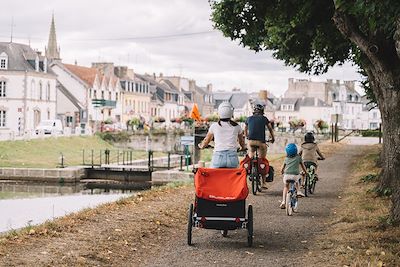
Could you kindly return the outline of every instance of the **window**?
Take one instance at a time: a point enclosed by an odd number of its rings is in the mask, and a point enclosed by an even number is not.
[[[6,127],[6,111],[4,110],[0,110],[0,127]]]
[[[0,69],[7,69],[8,57],[6,53],[4,52],[0,54]]]
[[[0,97],[6,97],[6,82],[4,81],[0,81]]]
[[[51,98],[50,91],[50,85],[48,82],[46,90],[46,98],[49,102],[50,100],[50,96]]]
[[[6,59],[1,59],[0,62],[0,69],[6,69]]]
[[[104,91],[102,91],[101,94],[101,99],[104,99]]]
[[[373,119],[377,119],[377,112],[373,112]]]
[[[43,94],[42,89],[42,84],[40,81],[39,86],[38,99],[41,100],[42,100],[42,92]]]
[[[118,101],[118,93],[116,93],[115,100]]]

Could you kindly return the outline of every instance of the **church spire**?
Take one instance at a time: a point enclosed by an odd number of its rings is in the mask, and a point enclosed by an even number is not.
[[[50,60],[59,60],[60,58],[60,50],[57,46],[56,32],[54,18],[54,14],[53,12],[51,24],[49,37],[47,49],[46,47],[45,52],[46,57]]]

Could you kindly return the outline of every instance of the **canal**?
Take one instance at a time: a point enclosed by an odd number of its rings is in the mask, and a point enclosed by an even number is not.
[[[48,185],[28,183],[4,182],[0,182],[0,233],[6,232],[32,225],[40,224],[59,217],[88,208],[92,208],[105,203],[116,201],[125,197],[132,196],[135,192],[127,192],[107,190],[85,190],[82,185],[78,184],[74,185]]]

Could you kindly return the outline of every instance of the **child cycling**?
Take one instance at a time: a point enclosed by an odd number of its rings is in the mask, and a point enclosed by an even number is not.
[[[233,117],[234,107],[228,102],[222,102],[218,108],[219,121],[211,125],[207,134],[203,141],[198,145],[200,149],[205,148],[214,138],[214,148],[211,165],[212,168],[237,168],[239,164],[237,151],[238,141],[242,150],[244,150],[245,146],[243,131],[239,125],[231,119]]]
[[[266,159],[267,150],[266,137],[265,133],[267,127],[270,134],[271,141],[269,142],[274,143],[275,139],[273,130],[270,122],[266,116],[264,116],[264,105],[256,102],[253,106],[253,115],[247,118],[245,124],[245,135],[248,139],[248,145],[249,157],[252,158],[255,152],[255,147],[258,147],[259,157],[262,159]],[[265,175],[263,175],[262,183],[265,184]]]
[[[297,190],[297,197],[304,197],[304,195],[299,189],[298,179],[300,174],[299,165],[305,174],[306,170],[301,158],[301,156],[297,154],[297,146],[293,143],[291,143],[286,146],[286,157],[283,164],[281,172],[283,175],[283,181],[284,185],[283,192],[282,196],[283,196],[282,201],[280,207],[281,209],[285,209],[286,196],[289,189],[289,185],[288,180],[296,180],[295,186]]]
[[[315,142],[315,138],[313,132],[309,132],[305,134],[304,139],[305,142],[301,145],[301,149],[300,150],[299,155],[302,156],[302,159],[306,168],[309,168],[312,164],[315,168],[315,177],[318,181],[317,171],[318,163],[317,165],[317,160],[318,160],[317,156],[319,156],[321,160],[325,159],[323,155],[319,149],[317,144]]]

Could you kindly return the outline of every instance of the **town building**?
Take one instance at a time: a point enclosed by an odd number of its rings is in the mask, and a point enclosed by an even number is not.
[[[135,118],[147,121],[151,118],[150,109],[150,104],[151,100],[150,83],[146,79],[132,70],[125,66],[119,66],[114,68],[115,75],[119,78],[122,90],[121,98],[122,104],[122,123],[125,124],[132,119]]]
[[[43,120],[56,119],[56,75],[48,67],[48,59],[39,52],[34,50],[29,45],[9,42],[0,42],[0,131],[1,135],[8,139],[13,136],[27,134],[32,134],[38,124]]]
[[[316,119],[323,119],[327,124],[336,123],[331,119],[336,117],[336,113],[338,118],[340,118],[339,125],[342,129],[367,129],[371,127],[371,125],[368,119],[369,114],[364,114],[366,111],[365,105],[362,101],[362,97],[355,89],[355,81],[346,81],[342,82],[339,80],[334,81],[330,78],[325,82],[316,82],[304,79],[296,80],[290,77],[288,88],[284,95],[284,98],[281,100],[280,111],[284,111],[285,106],[287,101],[292,102],[287,104],[294,106],[293,101],[297,101],[304,98],[312,98],[321,100],[321,107],[330,106],[329,116],[327,119],[325,112],[325,108],[323,113],[318,113],[314,108],[320,105],[318,101],[313,101],[319,105],[314,105],[311,112],[313,116],[305,114],[296,113],[298,118],[314,123]],[[380,117],[379,110],[375,109],[376,114],[371,116],[376,117],[376,121],[372,122],[372,126],[374,126],[380,122]],[[321,114],[321,118],[315,118],[315,114]],[[299,106],[303,103],[299,102]]]

